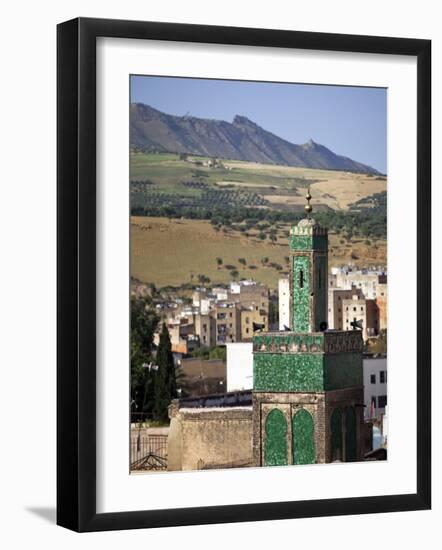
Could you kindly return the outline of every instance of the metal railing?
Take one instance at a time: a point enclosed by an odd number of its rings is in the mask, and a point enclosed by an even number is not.
[[[225,407],[252,406],[252,390],[240,390],[242,391],[229,392],[221,394],[211,394],[203,396],[187,397],[178,399],[178,408],[195,408],[218,407]]]
[[[137,437],[131,437],[131,452],[130,456],[131,464],[131,471],[167,470],[167,435],[147,435],[149,436]]]
[[[131,423],[141,423],[149,421],[154,420],[154,417],[152,413],[148,412],[133,412],[132,410],[131,415]]]

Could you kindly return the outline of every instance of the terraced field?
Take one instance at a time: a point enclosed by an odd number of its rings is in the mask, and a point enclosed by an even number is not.
[[[133,207],[155,204],[166,206],[195,206],[215,207],[221,205],[248,205],[285,211],[289,210],[300,211],[305,201],[304,196],[306,187],[310,186],[313,199],[311,204],[319,210],[329,209],[345,210],[350,204],[369,196],[386,190],[386,178],[382,176],[326,170],[319,170],[236,161],[218,160],[213,167],[207,165],[211,159],[200,157],[189,157],[185,160],[174,154],[149,154],[132,152],[130,161],[131,203]],[[226,203],[226,190],[228,199]]]

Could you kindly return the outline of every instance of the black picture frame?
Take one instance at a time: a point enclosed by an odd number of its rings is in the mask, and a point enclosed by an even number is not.
[[[80,18],[57,25],[58,58],[57,63],[57,140],[58,217],[57,310],[58,335],[57,340],[57,524],[78,532],[249,521],[417,510],[429,509],[431,505],[431,293],[431,40],[365,36],[164,23]],[[417,494],[218,506],[109,513],[96,513],[96,251],[96,37],[107,37],[237,45],[415,56],[417,60],[417,226],[417,448]]]

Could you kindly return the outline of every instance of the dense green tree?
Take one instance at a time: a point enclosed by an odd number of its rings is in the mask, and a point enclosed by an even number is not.
[[[201,285],[210,283],[210,278],[203,274],[199,274],[198,276],[198,280]]]
[[[154,416],[157,420],[164,421],[168,421],[168,407],[172,399],[177,398],[177,385],[174,361],[169,333],[166,324],[163,323],[158,347],[156,357],[156,364],[158,368],[155,377]]]
[[[153,402],[153,386],[152,375],[147,366],[152,360],[152,354],[153,338],[159,319],[154,308],[150,297],[146,297],[140,298],[132,297],[131,302],[131,334],[130,349],[131,371],[131,411],[139,413],[145,413],[151,410]]]
[[[158,193],[148,186],[144,186],[142,192],[136,186],[132,186],[133,197],[134,201],[131,209],[132,215],[145,216],[164,216],[174,218],[207,219],[218,229],[223,224],[226,228],[234,222],[237,224],[244,223],[247,232],[255,225],[259,230],[258,234],[265,235],[261,228],[266,228],[278,222],[293,224],[298,222],[303,216],[303,212],[296,212],[254,208],[255,200],[244,204],[244,193],[238,195],[230,190],[226,196],[225,191],[213,190],[202,193],[199,204],[195,204],[196,198],[192,196],[192,204],[189,204],[188,198],[177,194]],[[348,211],[339,211],[327,210],[315,212],[315,219],[322,225],[338,233],[348,234],[351,238],[353,234],[371,238],[386,238],[386,193],[382,192],[360,200],[350,205]]]

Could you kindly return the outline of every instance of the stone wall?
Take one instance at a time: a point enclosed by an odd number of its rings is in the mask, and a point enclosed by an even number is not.
[[[169,415],[171,420],[168,441],[168,470],[192,470],[218,468],[244,467],[253,465],[252,448],[252,407],[196,408],[179,408],[176,401],[169,407]]]

